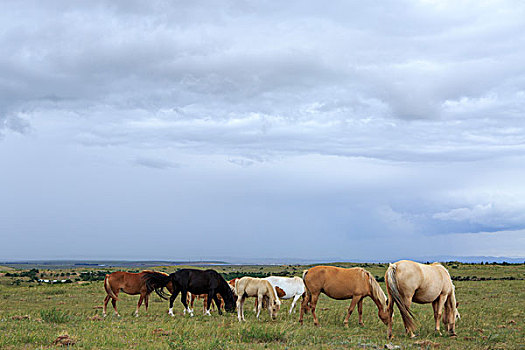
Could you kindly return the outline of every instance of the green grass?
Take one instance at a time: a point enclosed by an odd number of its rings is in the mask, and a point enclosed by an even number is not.
[[[277,349],[318,349],[364,349],[383,348],[386,343],[386,328],[378,318],[376,306],[369,298],[365,299],[363,315],[365,326],[358,326],[356,309],[352,315],[348,329],[343,326],[343,320],[350,301],[338,301],[322,296],[318,304],[317,311],[321,326],[315,328],[310,314],[306,314],[304,326],[298,324],[299,310],[289,316],[290,301],[285,301],[277,320],[272,321],[267,312],[262,312],[260,320],[256,319],[253,310],[253,299],[248,299],[245,310],[246,322],[239,324],[235,314],[218,315],[215,311],[211,317],[201,315],[202,305],[199,300],[195,307],[196,315],[192,318],[182,315],[182,306],[178,298],[174,307],[175,317],[167,316],[168,303],[152,294],[148,313],[142,306],[139,318],[132,316],[139,297],[122,294],[118,306],[122,317],[113,317],[110,306],[107,318],[101,319],[101,307],[105,294],[102,281],[80,284],[58,284],[52,285],[23,282],[18,286],[11,283],[16,279],[3,276],[0,280],[0,349],[52,349],[54,340],[60,335],[67,334],[76,340],[75,348],[90,349]],[[452,276],[514,277],[518,280],[455,281],[461,319],[457,325],[458,338],[435,334],[433,330],[433,315],[431,305],[414,305],[413,309],[418,319],[418,339],[410,339],[405,336],[399,312],[395,311],[393,345],[414,349],[429,348],[437,342],[440,349],[525,349],[524,335],[525,265],[500,266],[459,264],[454,268],[448,267]],[[248,266],[225,266],[216,268],[222,272],[287,272],[300,276],[305,266]],[[369,265],[364,267],[377,276],[383,277],[386,265]],[[357,264],[338,264],[346,267]],[[82,272],[88,269],[77,269]]]

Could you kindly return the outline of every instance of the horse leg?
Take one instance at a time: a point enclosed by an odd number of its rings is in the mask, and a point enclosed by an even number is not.
[[[217,309],[220,316],[221,315],[223,314],[221,309],[220,307],[221,303],[217,295],[217,293],[214,293],[213,296],[213,302],[214,300],[216,307],[217,305]],[[211,302],[210,303],[211,305]]]
[[[257,299],[258,303],[257,308],[256,318],[258,319],[262,308],[263,300],[263,296],[260,294],[258,294]]]
[[[289,314],[291,314],[293,309],[294,309],[294,307],[296,303],[301,296],[300,294],[296,295],[295,295],[292,302],[289,312]]]
[[[213,296],[211,292],[209,292],[208,295],[206,295],[204,299],[203,304],[205,308],[204,313],[204,315],[211,316],[210,310],[211,308]]]
[[[241,296],[237,299],[237,303],[238,319],[240,323],[243,319],[244,321],[244,313],[243,306],[245,297],[244,296]]]
[[[311,310],[315,326],[319,326],[319,322],[315,312],[316,306],[319,296],[319,294],[312,294],[311,299],[310,306],[310,310]]]
[[[363,301],[364,298],[361,298],[358,303],[357,306],[358,307],[359,323],[360,326],[364,326],[363,320],[362,319]]]
[[[141,294],[137,305],[135,313],[135,317],[138,317],[139,315],[139,309],[144,299],[144,295],[142,294]]]
[[[181,296],[181,301],[185,309],[190,315],[190,317],[193,317],[193,310],[192,310],[188,307],[187,300],[187,291],[182,291]]]
[[[451,337],[456,337],[457,335],[455,331],[456,316],[454,313],[453,308],[453,304],[450,298],[450,295],[448,295],[444,304],[444,306],[447,310],[447,313],[452,313],[453,315],[452,322],[447,322],[446,325],[446,329]],[[457,303],[456,306],[457,308]]]
[[[300,315],[299,322],[302,326],[303,322],[303,317],[305,312],[307,312],[308,305],[310,297],[310,295],[308,292],[304,292],[306,293],[303,293],[303,299],[300,306]]]
[[[387,306],[388,320],[388,324],[387,339],[391,340],[393,337],[392,329],[393,323],[393,316],[394,306],[394,302],[391,296],[389,295],[388,303]]]
[[[189,292],[188,291],[188,295],[190,302],[190,307],[193,311],[194,307],[194,302],[196,298],[197,297],[193,294]],[[187,310],[184,310],[184,315],[186,311]]]
[[[116,305],[116,300],[114,299],[111,300],[115,313],[116,316],[120,317],[120,313],[119,315]]]
[[[107,305],[109,301],[112,298],[108,295],[107,295],[104,301],[103,310],[103,317],[106,317]]]
[[[175,286],[173,291],[173,293],[170,298],[170,301],[168,314],[172,316],[174,316],[173,311],[173,305],[174,301],[179,293],[179,291]]]
[[[149,295],[150,294],[146,294],[144,302],[145,303],[146,313],[148,309]]]
[[[402,301],[408,310],[410,308],[412,301],[412,296],[408,297],[404,296]],[[409,334],[410,338],[414,338],[415,336],[413,332],[407,328],[407,325],[403,316],[403,321],[405,326],[406,332]]]
[[[349,318],[358,302],[362,298],[359,296],[354,296],[348,310],[347,315],[344,320],[344,326],[347,327],[348,327]]]
[[[434,313],[435,323],[435,331],[439,333],[441,336],[440,328],[440,324],[443,307],[445,303],[446,299],[446,296],[442,295],[440,295],[432,304],[433,309]]]

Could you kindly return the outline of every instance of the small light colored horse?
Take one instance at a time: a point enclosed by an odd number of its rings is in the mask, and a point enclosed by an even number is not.
[[[278,295],[280,299],[293,299],[289,312],[291,314],[295,305],[297,301],[305,292],[305,288],[303,280],[299,277],[289,277],[271,276],[264,278],[264,279],[270,282],[272,286],[276,288]],[[279,295],[278,287],[284,292],[284,295]]]
[[[258,309],[256,317],[258,318],[260,313],[263,301],[265,298],[267,301],[267,307],[272,319],[276,319],[281,303],[276,294],[274,287],[266,280],[258,278],[247,277],[243,277],[235,282],[235,293],[238,297],[237,301],[238,321],[244,321],[244,304],[246,297],[256,297],[258,301]]]
[[[107,305],[110,299],[111,299],[116,316],[120,316],[117,309],[116,304],[119,292],[122,291],[127,294],[133,295],[140,294],[140,297],[135,312],[135,316],[138,316],[139,309],[143,301],[145,302],[146,311],[148,308],[149,293],[147,289],[144,277],[153,275],[157,276],[168,276],[168,274],[162,272],[158,272],[147,270],[145,270],[139,273],[133,273],[122,271],[118,271],[105,275],[104,285],[107,295],[104,301],[103,310],[103,316],[106,316]],[[170,281],[166,287],[170,293],[174,292]]]
[[[459,316],[455,295],[455,288],[452,282],[449,272],[440,263],[435,263],[428,265],[406,260],[402,260],[390,265],[385,275],[385,280],[389,297],[388,310],[390,316],[393,313],[394,303],[397,305],[401,313],[406,331],[412,338],[414,335],[415,325],[412,312],[410,310],[410,306],[412,302],[421,304],[432,303],[435,321],[435,330],[440,333],[440,319],[443,315],[443,321],[448,332],[455,337],[455,324],[456,320]],[[388,338],[392,339],[392,318],[390,317],[388,323]],[[446,311],[442,314],[443,306]]]
[[[362,268],[357,267],[353,268],[343,268],[331,266],[317,266],[303,272],[303,279],[306,289],[306,294],[302,302],[299,322],[303,324],[303,314],[310,309],[314,320],[314,324],[318,326],[319,322],[315,312],[316,305],[320,294],[322,292],[331,298],[339,300],[352,299],[348,312],[344,320],[344,324],[347,328],[350,316],[356,305],[358,306],[359,320],[359,324],[363,326],[362,315],[362,303],[364,298],[368,296],[373,300],[378,309],[378,316],[386,325],[388,320],[387,305],[387,300],[386,296],[376,280],[369,272]]]

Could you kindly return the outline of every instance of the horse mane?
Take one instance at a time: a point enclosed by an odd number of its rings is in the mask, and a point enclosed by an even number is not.
[[[364,269],[363,268],[363,272],[368,276],[369,282],[372,292],[373,297],[378,300],[379,300],[383,308],[383,310],[386,310],[387,304],[387,298],[384,292],[375,278],[370,272]]]
[[[279,299],[274,288],[270,282],[265,280],[264,281],[271,287],[269,288],[271,291],[273,300],[279,300]]]
[[[160,274],[167,276],[170,275],[164,272],[151,270],[143,270],[140,272],[145,273]]]

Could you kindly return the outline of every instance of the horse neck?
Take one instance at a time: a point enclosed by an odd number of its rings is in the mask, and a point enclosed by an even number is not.
[[[368,273],[369,279],[370,289],[371,291],[370,296],[378,308],[379,310],[383,311],[387,309],[386,297],[383,292],[379,284],[375,279],[370,273]]]
[[[270,282],[266,281],[270,287],[270,294],[269,292],[270,301],[272,302],[277,299],[277,296],[276,291],[272,284]]]
[[[221,296],[221,297],[225,298],[228,291],[232,291],[231,290],[227,282],[221,280],[219,283],[217,290],[217,291]]]

